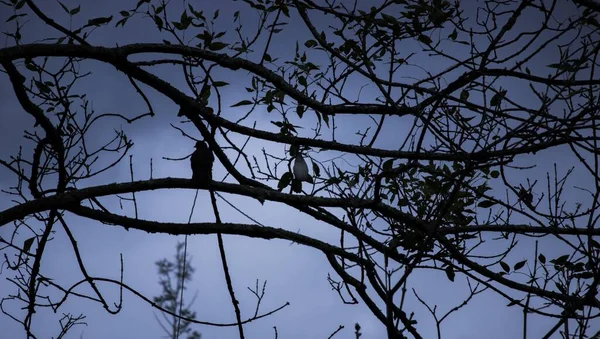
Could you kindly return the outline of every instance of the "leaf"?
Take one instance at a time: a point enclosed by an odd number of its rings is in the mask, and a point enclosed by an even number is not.
[[[122,26],[124,26],[128,19],[129,18],[123,18],[119,20],[115,25],[115,27],[117,27],[121,25]]]
[[[151,0],[139,0],[136,6],[136,10],[137,9],[143,4],[146,3],[150,3]]]
[[[546,262],[546,258],[543,254],[539,254],[538,257],[539,262],[543,264],[547,263]]]
[[[327,114],[323,114],[322,117],[324,122],[326,123],[327,127],[329,127],[329,115]]]
[[[524,266],[527,261],[528,260],[524,260],[519,262],[518,262],[513,266],[513,270],[515,271],[518,270]]]
[[[48,93],[51,91],[49,87],[45,84],[39,81],[35,80],[34,81],[34,82],[36,86],[41,93]]]
[[[214,83],[213,81],[213,86],[216,87],[221,87],[229,85],[229,83],[224,81],[215,81]]]
[[[253,104],[252,101],[248,100],[243,100],[229,107],[237,107],[242,106],[249,105]]]
[[[112,19],[113,17],[111,16],[109,17],[100,17],[88,20],[88,22],[86,26],[98,26],[109,23]]]
[[[299,84],[305,87],[307,87],[307,84],[306,77],[302,76],[298,76],[298,78],[297,79]]]
[[[213,42],[207,47],[212,51],[217,51],[222,49],[228,46],[230,44],[219,42]]]
[[[158,28],[160,32],[161,31],[164,24],[162,19],[157,15],[154,15],[153,18],[154,21]]]
[[[424,43],[426,44],[430,44],[432,43],[432,39],[426,35],[420,34],[418,38],[419,41]]]
[[[290,185],[290,183],[292,180],[292,175],[289,171],[285,173],[284,173],[280,179],[278,183],[278,190],[281,191],[286,187]]]
[[[507,307],[513,306],[518,304],[520,301],[516,299],[514,299],[510,301],[508,305],[507,303]]]
[[[452,33],[448,35],[448,38],[454,41],[455,39],[456,41],[457,36],[457,32],[456,28],[455,28]]]
[[[67,7],[62,3],[59,0],[58,2],[59,4],[63,10],[67,13],[69,13],[69,11]],[[23,3],[26,1],[22,1]],[[20,8],[16,8],[14,9],[18,9]]]
[[[71,15],[75,15],[80,12],[80,7],[81,7],[80,5],[75,8],[71,10],[70,10],[69,14]]]
[[[469,97],[469,91],[465,90],[462,90],[460,95],[460,99],[463,101],[466,101]]]
[[[305,111],[305,109],[303,105],[299,104],[296,108],[296,112],[299,118],[302,118]]]
[[[499,171],[495,170],[494,170],[490,172],[490,176],[495,179],[496,178],[500,177],[499,176]]]
[[[316,41],[311,39],[312,40],[307,40],[304,44],[307,48],[311,48],[316,46],[319,44]]]
[[[313,161],[312,162],[313,172],[315,177],[319,177],[320,175],[320,169],[318,165]]]
[[[500,261],[500,264],[503,270],[507,273],[511,272],[510,271],[510,266],[503,261]]]
[[[566,263],[569,257],[569,255],[564,255],[550,261],[553,264],[562,266],[563,265]]]
[[[24,13],[20,13],[22,14],[15,14],[10,16],[5,22],[9,22],[15,19],[16,18],[28,15]]]
[[[445,268],[445,272],[448,278],[451,282],[454,282],[455,278],[455,273],[452,266],[451,267],[450,265]]]
[[[28,253],[32,245],[35,238],[36,237],[32,237],[30,238],[25,240],[23,244],[23,251]]]
[[[476,206],[484,208],[488,208],[496,204],[496,202],[489,200],[486,200],[482,201]]]
[[[388,171],[392,169],[394,159],[389,159],[383,163],[382,168],[384,171]]]
[[[493,96],[490,101],[490,105],[496,107],[500,106],[502,101],[502,100],[507,92],[506,90],[501,90]]]

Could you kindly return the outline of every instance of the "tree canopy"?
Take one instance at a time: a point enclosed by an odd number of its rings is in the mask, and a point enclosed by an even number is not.
[[[0,289],[0,309],[5,319],[18,323],[29,338],[44,337],[37,314],[53,311],[63,315],[51,334],[60,338],[85,319],[85,309],[64,311],[73,299],[84,299],[114,315],[127,307],[122,295],[130,295],[172,316],[179,315],[158,305],[127,279],[127,267],[121,264],[119,277],[90,273],[107,264],[90,260],[79,243],[89,237],[87,225],[137,235],[216,235],[217,255],[203,257],[220,264],[224,281],[203,291],[226,290],[230,316],[184,318],[189,328],[204,334],[207,327],[235,328],[238,338],[246,338],[250,322],[276,329],[260,337],[286,337],[265,320],[294,308],[283,299],[262,307],[266,286],[250,288],[257,302],[254,306],[240,302],[239,274],[231,265],[229,244],[242,236],[250,246],[263,246],[262,239],[303,247],[317,253],[330,274],[319,277],[339,299],[337,307],[365,307],[387,338],[458,337],[451,327],[475,328],[475,324],[456,324],[461,314],[474,314],[489,306],[514,317],[508,332],[525,337],[598,337],[600,266],[600,150],[599,18],[600,4],[594,0],[498,0],[494,1],[400,0],[355,1],[255,0],[206,2],[157,0],[84,2],[67,1],[1,0],[5,44],[0,50],[2,94],[0,166],[0,249],[6,288]],[[189,157],[198,141],[205,142],[215,158],[209,185],[192,180]],[[46,268],[58,259],[49,248],[56,238],[63,238],[73,264],[80,280],[63,282],[59,270]],[[365,323],[348,319],[320,337],[365,336]],[[187,206],[189,217],[169,212],[170,204]],[[106,284],[120,289],[116,297],[105,292]],[[185,194],[177,203],[170,198],[173,191]],[[492,337],[484,330],[470,335]],[[318,309],[319,299],[306,302]],[[271,224],[278,212],[285,216]]]

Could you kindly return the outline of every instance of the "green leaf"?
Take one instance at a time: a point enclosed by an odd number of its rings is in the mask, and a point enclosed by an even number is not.
[[[137,9],[143,4],[145,3],[149,3],[152,1],[150,0],[139,0],[136,6],[136,10]]]
[[[418,38],[419,41],[424,43],[426,44],[430,44],[432,43],[432,39],[426,35],[420,34]]]
[[[457,32],[456,28],[455,28],[452,33],[448,35],[448,38],[454,41],[456,40],[457,36]]]
[[[326,114],[322,114],[322,118],[325,123],[326,123],[327,127],[329,127],[329,116]]]
[[[101,26],[101,25],[109,23],[112,19],[113,17],[111,16],[109,17],[100,17],[88,20],[87,26]]]
[[[68,8],[63,4],[59,1],[58,2],[59,4],[64,11],[68,14],[69,12]],[[26,1],[20,1],[24,3]],[[18,9],[20,8],[16,8],[14,9]]]
[[[39,81],[35,80],[34,81],[34,82],[36,86],[41,93],[48,93],[50,92],[50,88],[45,84]]]
[[[71,10],[70,10],[69,14],[71,15],[75,15],[80,12],[80,6],[77,6],[77,7]]]
[[[305,111],[305,109],[303,105],[299,104],[296,108],[296,112],[300,119],[301,118],[302,118]]]
[[[510,271],[510,266],[503,261],[500,261],[500,264],[503,270],[507,273],[511,272]]]
[[[299,84],[305,87],[307,87],[307,84],[306,77],[302,76],[298,76],[298,78],[297,79]]]
[[[566,263],[569,257],[569,255],[564,255],[550,261],[553,264],[562,266],[563,265]]]
[[[488,200],[483,200],[485,201],[482,201],[476,206],[484,208],[488,208],[496,204],[496,202]]]
[[[283,174],[278,183],[278,190],[281,191],[286,187],[290,185],[290,183],[292,180],[292,174],[289,172],[287,172]]]
[[[213,86],[216,87],[223,87],[229,85],[229,83],[224,81],[215,81],[214,83],[213,81]]]
[[[524,266],[527,260],[522,260],[524,261],[517,262],[513,267],[513,269],[514,271],[518,270]]]
[[[388,171],[392,169],[394,159],[389,159],[383,163],[382,168],[384,171]]]
[[[253,104],[252,101],[248,100],[243,100],[229,107],[237,107],[242,106],[249,105]]]
[[[35,238],[36,237],[32,237],[25,240],[23,246],[23,251],[28,253],[32,245]]]
[[[129,17],[129,12],[127,11],[120,11],[120,15],[124,17]]]
[[[512,306],[517,305],[520,301],[516,299],[512,300],[507,305],[507,307],[508,307]]]
[[[543,254],[539,254],[538,257],[539,262],[543,264],[547,263],[546,262],[546,258]]]
[[[307,48],[311,48],[316,46],[319,44],[316,41],[311,39],[312,40],[307,40],[304,44]]]
[[[451,282],[454,282],[455,278],[455,273],[452,266],[448,265],[445,269],[445,272],[448,278]]]
[[[217,51],[222,49],[228,46],[230,44],[219,42],[213,42],[208,46],[208,50],[209,49],[213,51]]]
[[[9,22],[15,19],[16,18],[28,15],[24,13],[20,13],[22,14],[15,14],[10,16],[5,22]]]
[[[466,101],[469,97],[469,91],[465,90],[462,90],[460,95],[460,99],[463,101]]]
[[[319,177],[320,175],[320,169],[318,165],[313,161],[312,162],[313,172],[315,177]]]
[[[154,14],[153,19],[159,30],[160,32],[162,29],[164,24],[162,19],[157,15],[155,15]]]
[[[115,25],[115,27],[117,27],[121,25],[122,26],[124,26],[128,19],[129,18],[123,18],[119,20]]]
[[[496,107],[500,106],[502,100],[507,92],[506,90],[501,90],[493,96],[490,101],[490,105]]]

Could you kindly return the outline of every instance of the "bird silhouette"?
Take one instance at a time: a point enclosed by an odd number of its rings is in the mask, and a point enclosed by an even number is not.
[[[313,180],[309,173],[307,164],[299,151],[297,151],[293,168],[294,180],[292,184],[292,190],[298,193],[302,192],[302,180],[313,184]]]
[[[212,180],[212,170],[214,159],[212,152],[204,141],[198,141],[195,146],[195,150],[192,154],[190,160],[192,172],[192,180],[200,187],[207,187]]]

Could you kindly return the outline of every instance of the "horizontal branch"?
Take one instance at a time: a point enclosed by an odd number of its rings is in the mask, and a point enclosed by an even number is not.
[[[0,63],[21,58],[31,58],[47,56],[87,58],[105,62],[115,66],[118,70],[155,89],[183,108],[196,111],[213,125],[221,126],[237,133],[270,141],[291,144],[298,144],[306,146],[372,156],[412,160],[464,161],[466,160],[485,161],[496,158],[536,152],[552,146],[556,146],[572,142],[572,138],[558,138],[548,143],[541,143],[517,148],[469,153],[410,152],[380,149],[366,146],[349,145],[331,141],[288,136],[259,130],[234,123],[216,115],[206,113],[204,107],[169,83],[129,62],[127,56],[140,53],[166,53],[206,59],[232,70],[245,69],[268,80],[299,102],[317,111],[327,114],[345,113],[362,114],[386,114],[390,115],[421,114],[414,108],[405,107],[399,108],[375,104],[351,104],[331,105],[323,104],[304,95],[289,84],[281,77],[263,66],[244,59],[231,57],[225,54],[184,46],[160,44],[134,44],[111,48],[92,46],[44,44],[27,44],[0,49]]]
[[[82,217],[95,220],[104,223],[123,226],[127,229],[135,229],[151,233],[157,233],[177,235],[222,234],[239,235],[254,238],[259,238],[267,240],[276,239],[289,240],[321,251],[326,254],[335,255],[352,261],[367,267],[371,267],[372,263],[352,253],[347,252],[340,248],[310,237],[294,232],[279,228],[249,224],[233,223],[217,223],[211,222],[189,223],[179,223],[161,222],[132,218],[111,213],[82,206],[73,206],[66,209],[68,211]]]
[[[67,209],[71,206],[80,204],[83,200],[105,196],[162,189],[198,189],[197,185],[192,180],[181,178],[162,178],[157,179],[120,183],[115,183],[69,191],[65,193],[42,198],[17,205],[0,212],[0,227],[15,220],[24,218],[29,215],[53,209]],[[399,221],[404,221],[414,225],[426,227],[424,222],[409,214],[400,211],[388,205],[381,203],[375,204],[372,199],[349,198],[332,198],[289,194],[263,188],[245,186],[237,184],[213,181],[210,188],[216,191],[284,203],[299,204],[307,206],[332,207],[348,207],[371,208],[394,218]],[[442,235],[460,233],[491,232],[506,232],[538,234],[585,235],[590,233],[594,235],[600,235],[600,229],[590,230],[586,228],[561,228],[539,227],[524,225],[475,225],[465,227],[436,229],[437,233]]]

